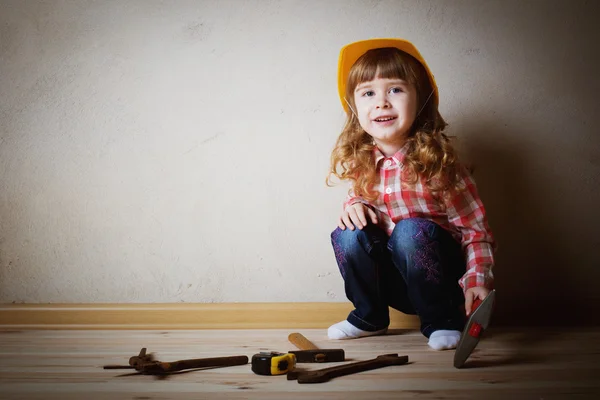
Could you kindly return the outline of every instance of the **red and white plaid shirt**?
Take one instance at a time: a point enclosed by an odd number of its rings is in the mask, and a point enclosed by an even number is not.
[[[492,290],[494,277],[492,272],[495,244],[493,236],[487,221],[484,206],[478,194],[474,180],[465,168],[459,184],[459,188],[466,188],[451,198],[443,200],[433,196],[420,179],[411,187],[402,187],[401,178],[403,174],[402,163],[407,147],[405,146],[391,157],[386,158],[379,149],[375,148],[375,161],[378,167],[380,180],[376,188],[380,194],[376,200],[370,203],[364,199],[354,195],[351,189],[343,209],[360,201],[376,211],[379,224],[390,236],[398,220],[417,217],[431,220],[450,232],[455,239],[461,243],[467,259],[466,273],[458,281],[464,291],[472,287],[482,286]]]

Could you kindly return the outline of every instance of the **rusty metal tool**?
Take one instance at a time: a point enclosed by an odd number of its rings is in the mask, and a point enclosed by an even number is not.
[[[102,368],[107,369],[134,369],[142,374],[157,375],[166,374],[187,369],[194,369],[212,367],[223,367],[228,366],[243,365],[248,363],[248,357],[244,355],[242,356],[235,356],[195,359],[172,361],[174,362],[162,362],[154,359],[152,354],[146,354],[146,348],[142,348],[139,355],[130,357],[128,366],[114,365],[107,365]]]
[[[287,378],[289,380],[297,379],[298,383],[320,383],[325,382],[333,378],[369,370],[371,370],[393,365],[400,365],[408,363],[408,356],[398,356],[398,354],[386,354],[381,355],[374,359],[346,364],[312,371],[292,371],[288,373]]]
[[[345,360],[345,353],[343,349],[320,349],[316,346],[300,333],[292,333],[288,336],[288,340],[301,350],[288,351],[295,355],[298,363],[311,363],[315,362],[319,363],[324,362],[339,362]]]
[[[495,295],[496,291],[492,290],[483,301],[476,299],[473,305],[473,311],[466,324],[456,349],[454,357],[454,367],[458,368],[462,368],[468,358],[479,342],[482,335],[489,325],[491,318],[495,302]]]

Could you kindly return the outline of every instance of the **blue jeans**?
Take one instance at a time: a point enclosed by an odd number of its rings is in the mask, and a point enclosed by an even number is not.
[[[466,321],[463,308],[464,296],[457,280],[465,273],[466,264],[460,243],[456,241],[448,231],[431,221],[419,218],[412,218],[399,221],[390,237],[378,226],[369,224],[361,230],[337,229],[330,236],[339,268],[345,283],[346,296],[356,308],[346,318],[351,324],[364,331],[374,331],[389,327],[389,306],[404,313],[418,315],[421,322],[421,331],[427,338],[434,331],[442,329],[462,330]]]

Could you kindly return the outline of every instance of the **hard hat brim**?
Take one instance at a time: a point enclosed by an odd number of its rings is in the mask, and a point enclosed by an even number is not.
[[[349,113],[348,105],[345,100],[346,85],[349,73],[351,68],[358,59],[369,50],[374,49],[388,47],[394,47],[412,56],[422,64],[428,75],[434,92],[432,96],[434,103],[438,105],[438,89],[434,77],[422,56],[413,44],[403,39],[389,38],[378,38],[359,41],[348,44],[341,49],[338,62],[338,88],[340,100],[345,111]]]

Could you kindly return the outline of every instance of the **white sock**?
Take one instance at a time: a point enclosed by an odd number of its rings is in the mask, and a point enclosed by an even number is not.
[[[457,346],[461,336],[461,332],[454,330],[437,330],[430,335],[428,344],[432,349],[437,350],[453,349]]]
[[[344,339],[350,339],[369,336],[379,335],[384,334],[387,330],[387,328],[373,332],[361,330],[350,323],[346,320],[340,322],[333,325],[328,328],[328,335],[329,339],[343,340]]]

